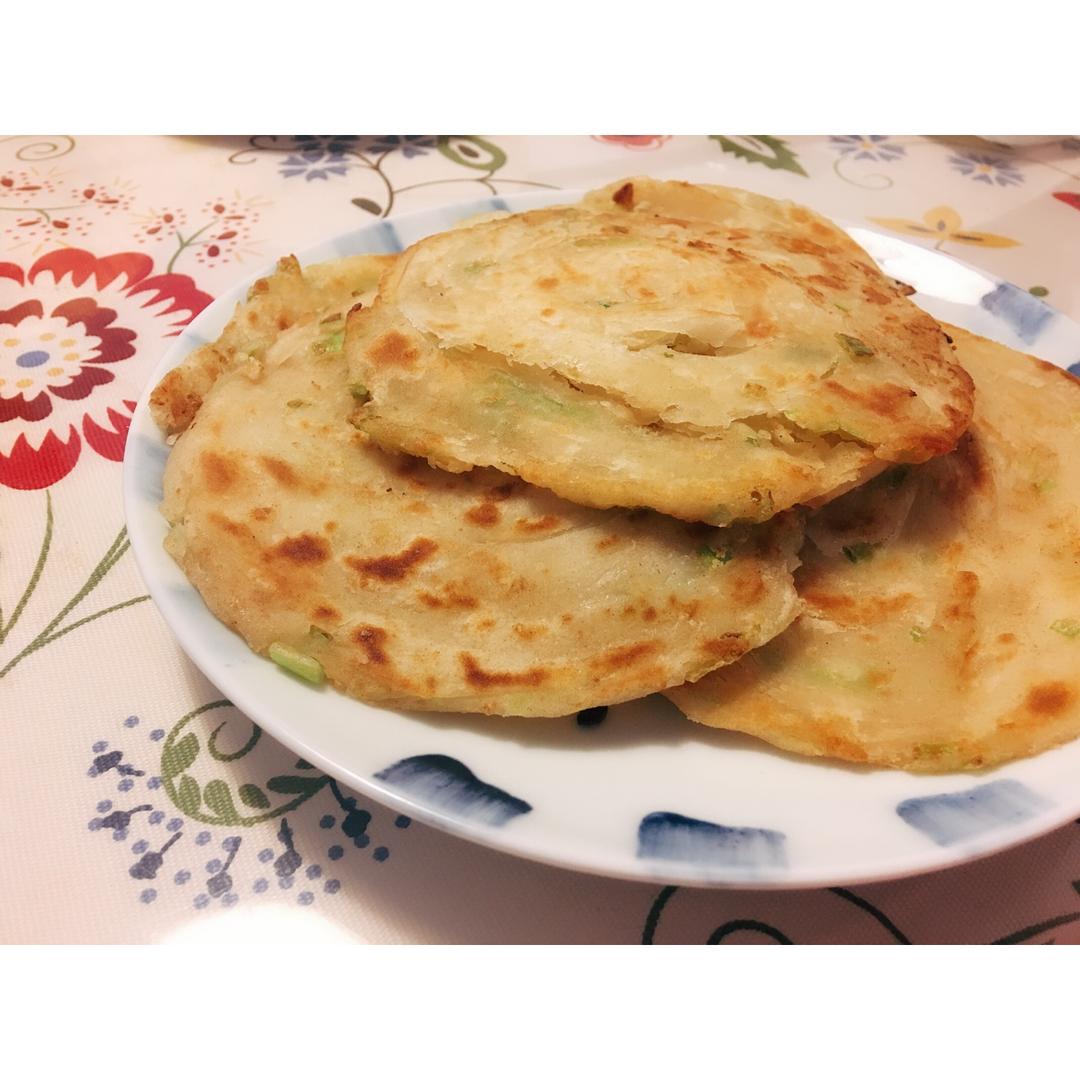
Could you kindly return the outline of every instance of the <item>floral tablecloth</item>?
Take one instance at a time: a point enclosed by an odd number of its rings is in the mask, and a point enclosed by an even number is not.
[[[0,807],[0,942],[69,942],[358,940],[376,942],[1080,942],[1080,828],[1075,824],[1019,848],[956,870],[873,886],[777,893],[686,889],[620,882],[557,870],[489,851],[424,827],[348,791],[245,723],[183,655],[153,606],[128,550],[120,493],[120,463],[134,401],[171,339],[218,294],[282,254],[379,217],[494,192],[595,185],[638,173],[730,184],[799,200],[843,221],[864,221],[987,268],[1080,319],[1080,141],[1067,136],[1013,149],[972,137],[852,136],[310,136],[81,138],[30,135],[0,138],[0,722],[4,744]],[[172,782],[204,747],[218,773],[194,801]]]

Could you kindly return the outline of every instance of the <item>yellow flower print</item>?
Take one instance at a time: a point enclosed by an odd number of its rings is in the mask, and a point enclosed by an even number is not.
[[[951,207],[942,205],[932,208],[924,214],[921,222],[898,218],[871,218],[868,219],[893,231],[902,232],[922,238],[937,238],[934,249],[941,249],[945,243],[950,242],[1000,248],[1015,246],[1020,242],[997,234],[963,229],[961,216]]]

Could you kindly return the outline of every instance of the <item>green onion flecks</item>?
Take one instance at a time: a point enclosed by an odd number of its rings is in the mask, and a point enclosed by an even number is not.
[[[324,668],[316,659],[280,642],[275,642],[270,645],[268,652],[269,658],[284,669],[313,684],[321,684],[325,678]]]

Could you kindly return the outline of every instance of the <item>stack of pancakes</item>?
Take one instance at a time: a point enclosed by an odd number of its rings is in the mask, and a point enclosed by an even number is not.
[[[1059,369],[932,320],[842,230],[809,210],[744,191],[636,178],[591,193],[576,205],[477,219],[419,242],[398,257],[361,256],[303,269],[291,258],[253,288],[218,341],[195,352],[156,387],[150,406],[174,444],[164,480],[169,549],[214,613],[258,650],[374,704],[510,716],[554,716],[665,691],[693,721],[751,733],[789,751],[926,771],[981,767],[1050,747],[1080,732],[1075,653],[1080,647],[1080,523],[1066,446],[1080,414],[1080,384]]]

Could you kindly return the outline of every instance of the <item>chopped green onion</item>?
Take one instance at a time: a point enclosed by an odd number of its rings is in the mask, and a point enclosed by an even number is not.
[[[342,315],[335,313],[325,317],[320,320],[320,325],[329,325],[342,322]]]
[[[1045,478],[1033,481],[1033,486],[1038,493],[1043,494],[1054,490],[1057,485],[1055,480],[1051,478]]]
[[[842,333],[837,333],[835,337],[854,358],[861,359],[875,356],[873,349],[860,339],[850,335]]]
[[[674,358],[674,352],[669,350],[665,350],[662,355],[666,358]]]
[[[476,273],[494,265],[494,262],[490,260],[480,260],[467,263],[463,268],[466,273]]]
[[[913,641],[917,643],[923,642],[928,637],[928,632],[926,628],[917,625],[910,628],[910,635]]]
[[[310,405],[310,403],[302,399],[292,399],[286,402],[287,407],[293,409]]]
[[[351,395],[359,402],[364,403],[370,400],[372,395],[366,387],[360,383],[354,383],[349,387]]]
[[[613,306],[615,302],[607,300],[599,300],[595,302],[601,307],[607,309]]]
[[[722,564],[729,562],[733,557],[733,553],[730,547],[726,547],[722,550],[718,550],[708,545],[703,545],[698,549],[697,554],[705,559]]]
[[[845,314],[850,312],[850,309],[845,305],[835,301],[833,301],[833,305],[839,310],[845,313]]]
[[[332,635],[313,624],[311,624],[309,628],[309,635],[319,641],[328,641],[332,639]]]
[[[320,340],[314,344],[313,349],[317,354],[322,354],[341,351],[343,347],[344,337],[345,331],[342,329]]]
[[[1073,638],[1080,635],[1080,621],[1073,619],[1060,619],[1050,624],[1050,629],[1068,638]]]
[[[873,557],[874,545],[866,542],[859,542],[852,545],[842,547],[843,553],[850,562],[855,563]]]
[[[313,684],[321,684],[325,678],[324,670],[319,661],[281,642],[275,642],[270,645],[268,652],[269,658],[284,669]]]

